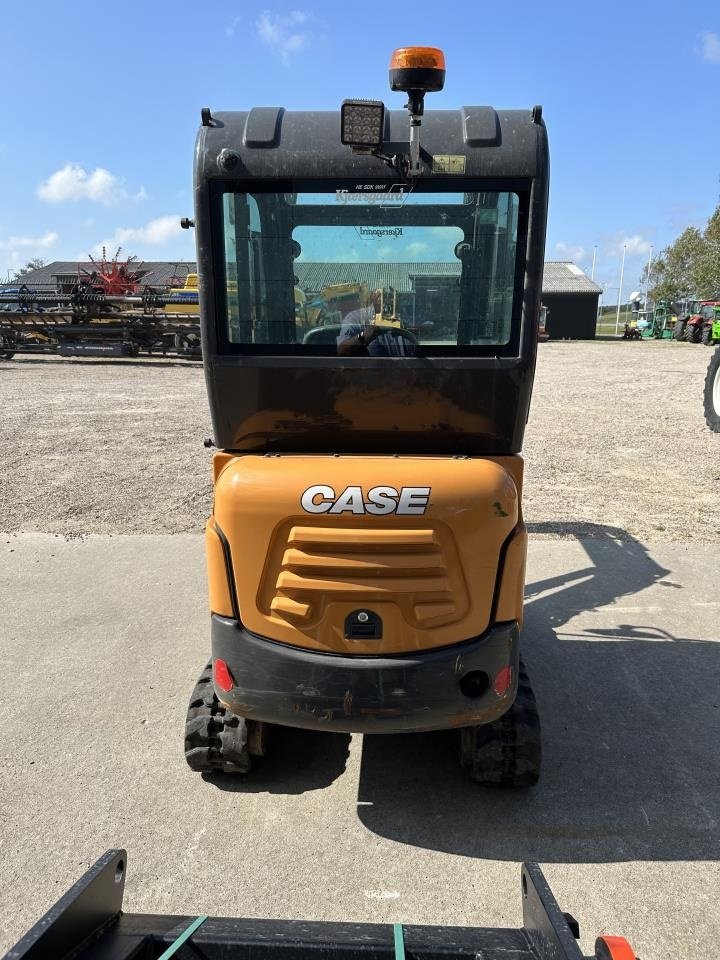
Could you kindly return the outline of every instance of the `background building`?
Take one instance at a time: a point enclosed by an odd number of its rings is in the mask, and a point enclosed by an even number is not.
[[[599,297],[603,289],[591,280],[581,269],[571,262],[546,262],[544,271],[542,301],[548,309],[546,329],[550,339],[595,339]]]

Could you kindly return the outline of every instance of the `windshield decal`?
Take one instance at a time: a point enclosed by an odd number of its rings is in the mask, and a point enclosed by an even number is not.
[[[360,183],[348,189],[336,189],[335,194],[335,202],[341,204],[373,204],[383,206],[403,206],[412,191],[412,187],[405,184],[364,184]]]

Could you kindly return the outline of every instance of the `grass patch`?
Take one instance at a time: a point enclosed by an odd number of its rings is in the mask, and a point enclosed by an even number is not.
[[[620,310],[619,322],[616,327],[617,308],[608,307],[602,309],[596,325],[596,335],[614,335],[617,329],[618,335],[622,336],[625,323],[631,319],[632,313],[630,310]]]

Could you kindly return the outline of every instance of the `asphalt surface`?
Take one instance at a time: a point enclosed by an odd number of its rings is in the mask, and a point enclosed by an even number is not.
[[[591,540],[534,541],[530,547],[525,653],[542,714],[546,747],[542,783],[530,792],[509,795],[472,786],[456,766],[454,739],[446,734],[365,738],[282,730],[263,768],[245,780],[206,780],[188,771],[182,756],[183,721],[188,697],[209,650],[202,540],[198,535],[97,536],[72,539],[44,534],[4,535],[0,544],[0,654],[5,682],[0,709],[0,954],[108,847],[128,848],[127,911],[462,925],[520,924],[519,860],[539,859],[562,906],[580,919],[587,954],[598,932],[627,935],[643,960],[714,957],[720,940],[720,655],[717,545],[665,544],[648,549],[622,531],[597,524]]]

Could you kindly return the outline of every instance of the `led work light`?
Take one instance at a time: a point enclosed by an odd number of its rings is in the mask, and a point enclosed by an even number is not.
[[[379,101],[359,100],[344,100],[341,106],[341,143],[357,148],[377,149],[382,143],[384,131],[384,120],[385,108],[383,102]]]

